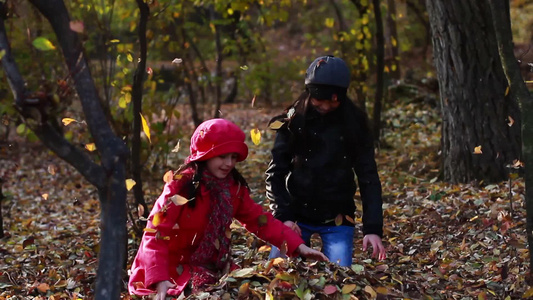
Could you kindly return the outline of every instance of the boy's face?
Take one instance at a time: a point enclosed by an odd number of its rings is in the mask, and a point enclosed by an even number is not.
[[[312,106],[322,115],[324,115],[335,110],[339,107],[340,103],[336,94],[333,94],[330,100],[326,100],[318,99],[311,97],[310,100]]]

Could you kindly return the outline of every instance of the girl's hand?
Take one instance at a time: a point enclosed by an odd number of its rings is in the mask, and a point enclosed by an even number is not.
[[[329,261],[329,259],[321,252],[313,249],[309,247],[304,244],[300,244],[297,249],[298,252],[300,256],[307,258],[313,259],[319,261]]]
[[[386,258],[386,254],[385,247],[383,246],[381,238],[378,235],[374,234],[368,234],[364,236],[363,243],[363,251],[367,250],[368,243],[370,243],[373,249],[372,256],[373,259],[377,256],[379,260],[383,260]]]
[[[156,287],[157,293],[154,299],[157,300],[165,300],[167,291],[171,288],[175,286],[174,284],[167,280],[168,281],[164,281],[158,282]]]
[[[302,235],[300,227],[295,222],[291,221],[285,221],[283,224],[290,228],[294,231],[299,235],[301,236]]]

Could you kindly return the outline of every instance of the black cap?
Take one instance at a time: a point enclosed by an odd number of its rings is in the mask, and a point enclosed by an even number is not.
[[[346,63],[342,59],[331,55],[322,56],[315,59],[308,68],[306,72],[305,85],[326,85],[335,86],[347,89],[350,83],[350,71]]]

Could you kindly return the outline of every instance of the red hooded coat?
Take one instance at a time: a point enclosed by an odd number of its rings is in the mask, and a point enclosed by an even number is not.
[[[184,196],[185,183],[192,181],[192,170],[186,170],[179,179],[171,181],[165,185],[164,190],[156,202],[150,214],[148,223],[136,256],[131,268],[131,273],[128,286],[130,294],[141,295],[148,295],[156,293],[156,283],[167,280],[177,285],[167,291],[167,295],[178,295],[182,293],[191,278],[189,261],[192,254],[197,248],[204,235],[210,213],[210,192],[201,183],[196,196],[196,204],[193,209],[187,205],[178,205],[170,204],[164,214],[159,213],[169,198],[177,194]],[[251,199],[247,188],[234,181],[230,189],[233,201],[233,217],[243,224],[246,229],[260,238],[278,247],[282,245],[285,240],[287,244],[287,255],[293,255],[298,246],[304,243],[300,236],[288,227],[278,220],[274,219],[270,213],[263,211],[262,207]],[[155,220],[156,226],[154,226],[154,217],[157,213]]]

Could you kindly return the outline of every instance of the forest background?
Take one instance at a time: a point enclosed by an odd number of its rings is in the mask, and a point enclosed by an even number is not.
[[[385,239],[389,258],[380,263],[361,251],[361,236],[355,240],[354,264],[349,268],[297,260],[267,261],[268,247],[235,224],[233,257],[244,269],[229,275],[218,287],[195,298],[326,299],[513,299],[532,296],[526,229],[525,186],[519,160],[503,166],[507,173],[491,178],[477,178],[478,171],[461,175],[445,171],[443,149],[443,103],[434,61],[430,16],[425,1],[198,1],[141,2],[125,1],[64,1],[43,1],[4,1],[1,5],[2,22],[0,43],[3,71],[0,86],[1,137],[0,142],[0,299],[130,299],[125,290],[128,269],[135,254],[145,218],[171,170],[175,170],[188,153],[188,140],[195,126],[205,119],[222,116],[235,122],[247,132],[250,157],[238,166],[249,182],[255,200],[269,209],[264,189],[264,176],[274,135],[267,127],[268,119],[282,111],[302,90],[306,66],[318,55],[331,54],[344,58],[352,68],[351,97],[369,113],[376,136],[376,153],[384,194]],[[515,53],[525,81],[531,80],[533,16],[533,1],[509,1]],[[466,141],[473,157],[488,153],[479,140]],[[355,223],[360,229],[361,203],[357,196],[358,218]],[[384,43],[382,61],[378,44]],[[511,127],[520,117],[505,122]],[[504,86],[500,99],[508,96]],[[67,10],[71,19],[61,18]],[[10,68],[15,60],[18,70]],[[468,16],[475,20],[483,15]]]

